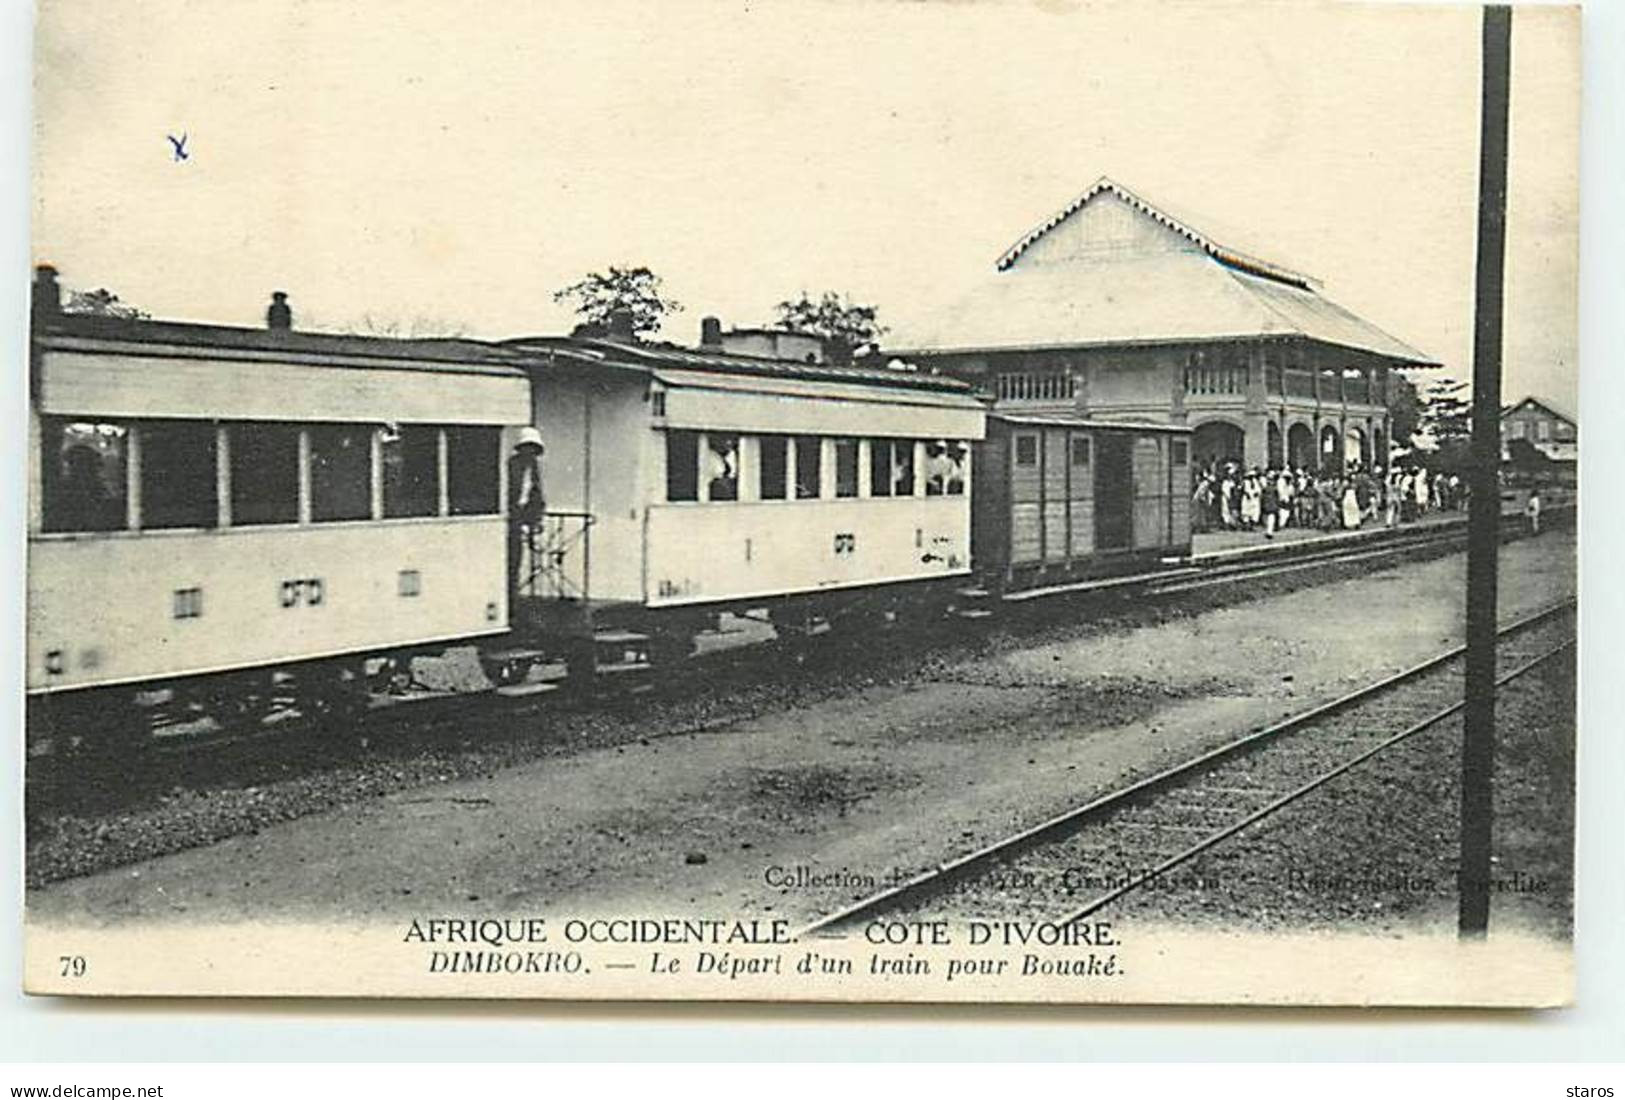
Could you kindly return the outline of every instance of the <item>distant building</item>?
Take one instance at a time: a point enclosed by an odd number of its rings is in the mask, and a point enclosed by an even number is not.
[[[820,364],[841,358],[838,351],[833,354],[828,341],[818,335],[791,330],[768,328],[734,328],[724,331],[718,318],[708,317],[702,319],[700,346],[702,350]]]
[[[1511,441],[1526,440],[1548,459],[1559,464],[1559,473],[1572,475],[1576,470],[1578,455],[1578,425],[1574,417],[1560,410],[1547,400],[1528,395],[1521,400],[1503,409],[1500,415],[1500,429],[1503,459],[1511,459]]]
[[[1391,370],[1439,365],[1428,356],[1326,299],[1310,277],[1227,246],[1104,177],[1009,249],[983,285],[952,306],[915,346],[891,351],[973,382],[1003,410],[1191,424],[1196,462],[1227,459],[1248,464],[1340,468],[1347,461],[1386,464],[1390,441],[1387,395]]]

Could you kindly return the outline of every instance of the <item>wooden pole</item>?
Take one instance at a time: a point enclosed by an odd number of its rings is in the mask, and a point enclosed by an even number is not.
[[[1499,464],[1500,456],[1499,417],[1502,365],[1502,338],[1511,8],[1505,5],[1484,8],[1482,32],[1482,98],[1472,417],[1472,470],[1467,583],[1467,646],[1462,771],[1459,935],[1463,938],[1482,938],[1488,930],[1492,839],[1498,558],[1500,510]]]

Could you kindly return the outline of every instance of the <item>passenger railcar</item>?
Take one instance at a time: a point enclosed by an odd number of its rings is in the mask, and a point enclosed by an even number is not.
[[[116,696],[160,686],[221,705],[213,710],[247,710],[270,693],[269,670],[297,671],[293,686],[308,706],[354,706],[364,699],[365,659],[503,633],[508,617],[504,540],[504,432],[529,420],[529,381],[503,349],[462,341],[402,341],[72,315],[51,308],[52,285],[36,315],[31,351],[26,686],[31,700],[53,699],[81,721],[118,713]]]
[[[508,345],[526,357],[537,424],[546,443],[547,511],[541,546],[531,556],[516,626],[533,634],[532,648],[515,647],[513,660],[540,659],[564,637],[584,638],[579,611],[611,652],[623,640],[647,641],[651,658],[681,656],[721,611],[765,611],[781,632],[854,622],[948,598],[971,573],[972,448],[983,436],[985,411],[963,383],[938,377],[600,339],[521,339]]]

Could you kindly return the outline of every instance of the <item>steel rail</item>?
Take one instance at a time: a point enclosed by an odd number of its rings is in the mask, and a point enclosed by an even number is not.
[[[830,934],[834,928],[875,913],[904,907],[939,893],[993,861],[1075,834],[1090,819],[1128,804],[1138,798],[1193,775],[1214,764],[1242,754],[1321,719],[1350,708],[1462,657],[1467,649],[1462,645],[1281,721],[1252,732],[1119,789],[1062,812],[1042,822],[925,871],[904,882],[857,901],[800,929],[799,936]],[[1577,600],[1571,597],[1502,627],[1497,638],[1506,639],[1576,608]]]
[[[1079,910],[1057,920],[1057,924],[1070,924],[1083,920],[1116,901],[1299,800],[1382,752],[1432,727],[1465,709],[1466,703],[1464,698],[1440,710],[1298,787],[1241,819],[1091,901]],[[1495,686],[1499,688],[1550,660],[1576,644],[1574,639],[1568,639],[1539,656],[1516,667],[1496,679]]]

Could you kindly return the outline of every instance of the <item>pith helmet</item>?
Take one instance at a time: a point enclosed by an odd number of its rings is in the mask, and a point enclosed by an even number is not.
[[[539,430],[533,426],[525,426],[519,430],[514,446],[518,448],[531,446],[540,450],[545,449],[542,436]]]

